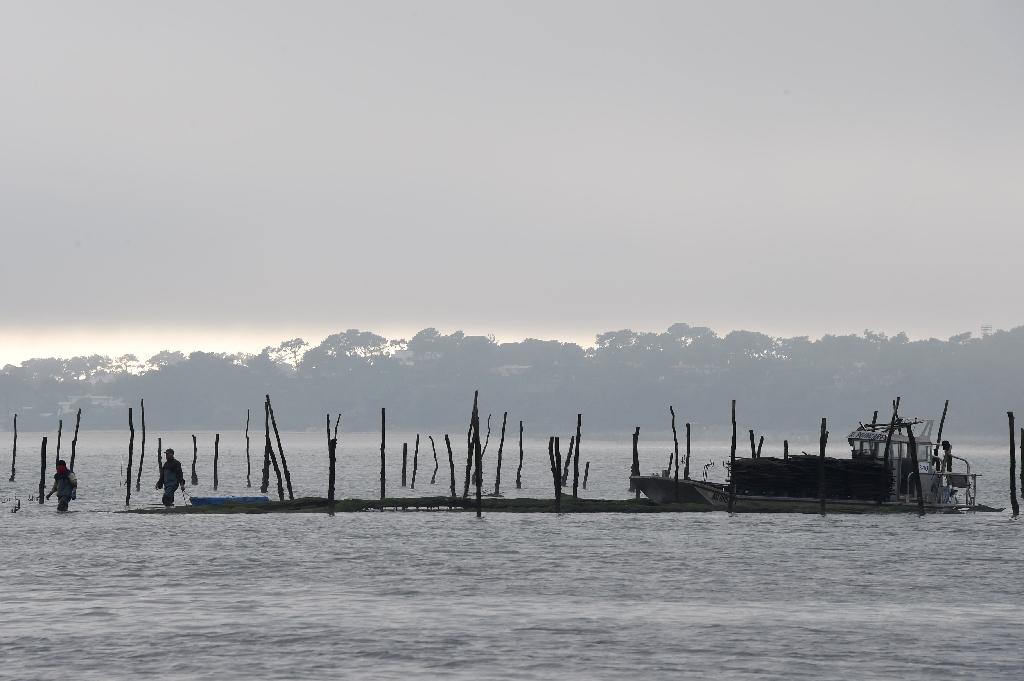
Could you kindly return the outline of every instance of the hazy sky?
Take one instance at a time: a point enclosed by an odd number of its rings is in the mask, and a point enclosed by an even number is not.
[[[508,338],[561,336],[586,341],[599,331],[622,327],[660,329],[675,321],[790,335],[875,330],[923,336],[1024,324],[1024,3],[1016,2],[524,2],[2,2],[0,21],[0,364],[34,355],[179,349],[252,349],[296,335],[312,337],[352,326],[403,335],[429,325]]]

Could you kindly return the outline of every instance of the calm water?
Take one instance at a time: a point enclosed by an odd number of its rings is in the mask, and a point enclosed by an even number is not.
[[[54,505],[26,501],[39,482],[38,435],[21,434],[17,483],[8,483],[10,445],[0,449],[0,678],[206,678],[596,678],[1019,679],[1024,673],[1024,525],[1003,514],[914,517],[759,515],[490,515],[479,522],[469,514],[428,513],[175,517],[122,515],[121,466],[127,443],[123,433],[82,433],[78,462],[82,491],[72,514],[56,516]],[[590,496],[623,497],[629,464],[629,435],[620,440],[584,441],[582,459],[592,461]],[[339,495],[372,496],[376,493],[378,442],[375,435],[346,435],[339,458]],[[322,494],[326,456],[322,435],[288,433],[285,442],[297,494]],[[971,458],[983,475],[981,502],[1006,505],[1006,458],[1003,447],[959,444],[957,453]],[[222,435],[220,493],[246,493],[244,439],[237,432]],[[527,440],[522,495],[548,495],[545,442]],[[417,493],[445,493],[448,455],[441,448],[438,484],[429,486],[433,457],[424,437]],[[132,506],[157,503],[154,435],[148,443],[144,483]],[[722,442],[697,442],[694,457],[695,478],[709,459],[718,461],[710,473],[721,479]],[[200,433],[199,494],[210,493],[212,436]],[[660,439],[642,447],[643,471],[663,467],[671,443]],[[398,494],[401,442],[412,436],[389,437],[389,489]],[[519,448],[506,446],[502,486],[512,495]],[[191,467],[191,438],[164,433],[164,441]],[[253,479],[258,486],[261,440],[253,438]],[[496,460],[496,432],[486,456],[490,472]],[[455,448],[458,476],[465,458],[464,444]],[[19,497],[21,512],[8,513]]]

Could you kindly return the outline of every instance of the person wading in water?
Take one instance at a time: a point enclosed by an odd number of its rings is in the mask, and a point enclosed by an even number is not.
[[[185,487],[185,480],[180,462],[176,460],[173,449],[168,448],[165,452],[166,459],[161,469],[160,478],[156,484],[157,489],[163,489],[162,503],[167,507],[173,506],[175,492],[179,486],[183,491]]]
[[[58,499],[58,512],[64,512],[68,511],[69,501],[76,497],[77,483],[77,479],[74,473],[69,470],[64,460],[57,460],[56,465],[56,471],[52,488],[46,495],[47,500],[56,492]]]

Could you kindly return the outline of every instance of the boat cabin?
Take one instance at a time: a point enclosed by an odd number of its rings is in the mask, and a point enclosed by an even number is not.
[[[961,506],[974,506],[976,502],[977,474],[971,473],[969,461],[953,455],[954,460],[961,462],[965,470],[955,471],[944,465],[943,452],[931,438],[934,421],[929,420],[904,421],[890,436],[888,424],[865,424],[849,434],[848,439],[853,459],[865,459],[887,462],[890,473],[889,501],[916,502],[915,477],[920,479],[922,494],[926,504]],[[913,427],[917,451],[917,472],[914,467],[909,437],[906,430]],[[887,440],[890,444],[886,453]]]

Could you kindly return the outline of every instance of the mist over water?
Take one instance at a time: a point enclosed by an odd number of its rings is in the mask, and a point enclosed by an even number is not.
[[[619,515],[487,514],[480,522],[467,513],[374,512],[335,515],[139,516],[111,512],[123,508],[122,461],[127,456],[126,432],[82,432],[76,466],[83,486],[71,513],[58,517],[54,505],[26,501],[38,483],[38,433],[20,435],[17,482],[0,479],[0,538],[5,562],[0,588],[0,678],[43,678],[64,672],[70,659],[76,678],[230,678],[535,679],[566,678],[933,679],[945,669],[969,669],[973,678],[1016,679],[1024,659],[1018,644],[1024,588],[1015,577],[1024,563],[1020,523],[1006,513],[953,516],[862,516],[681,514]],[[379,433],[340,434],[338,496],[376,497],[379,492]],[[592,461],[587,497],[626,498],[630,438],[586,438],[580,459]],[[324,495],[326,483],[326,434],[282,433],[297,496]],[[399,488],[402,441],[408,441],[411,478],[413,432],[388,435],[388,495],[446,495],[450,480],[442,438],[437,483],[428,484],[434,463],[427,438],[422,436],[416,490]],[[503,453],[502,489],[509,495],[551,496],[545,441],[530,437],[524,442],[523,491],[514,489],[519,442],[509,437]],[[220,494],[252,494],[260,484],[262,435],[252,438],[253,490],[246,490],[244,435],[221,433]],[[981,473],[980,502],[1006,505],[1006,447],[958,441],[957,448]],[[693,476],[709,460],[720,461],[709,472],[720,480],[729,442],[718,437],[693,442]],[[157,504],[155,437],[149,437],[141,492],[133,493],[133,508]],[[665,467],[672,440],[653,435],[640,443],[644,473]],[[213,434],[198,432],[200,484],[192,494],[212,494]],[[187,474],[191,464],[190,433],[162,433],[164,446],[174,446]],[[485,457],[485,490],[492,485],[498,442],[494,432]],[[457,486],[461,493],[466,442],[453,439]],[[837,437],[829,455],[844,455],[845,442]],[[792,452],[817,447],[811,441],[790,443]],[[19,513],[8,513],[13,495],[23,499]],[[0,468],[9,471],[9,450],[0,455]]]

